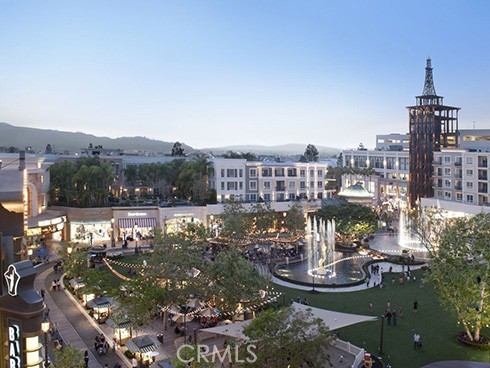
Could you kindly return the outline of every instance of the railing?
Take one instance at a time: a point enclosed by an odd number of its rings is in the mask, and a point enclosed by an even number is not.
[[[348,342],[338,339],[337,339],[331,344],[333,345],[340,349],[349,353],[350,354],[354,355],[355,357],[354,361],[351,367],[355,368],[359,367],[362,362],[363,362],[365,351],[364,349],[351,344],[352,343]]]
[[[487,175],[483,175],[479,174],[478,176],[478,180],[488,180],[488,176]]]
[[[286,191],[286,187],[284,186],[276,186],[275,189],[277,191]]]
[[[486,160],[481,160],[480,162],[479,160],[478,167],[482,167],[486,168],[488,165],[488,161]]]
[[[456,161],[455,164],[455,166],[460,166],[458,167],[462,166],[462,162],[458,161]]]

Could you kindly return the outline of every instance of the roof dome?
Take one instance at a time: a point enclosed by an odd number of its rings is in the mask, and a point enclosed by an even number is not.
[[[373,198],[373,194],[369,192],[363,187],[363,183],[362,182],[358,182],[355,184],[350,186],[344,190],[341,191],[338,195],[347,199],[349,198],[356,199],[371,199]]]

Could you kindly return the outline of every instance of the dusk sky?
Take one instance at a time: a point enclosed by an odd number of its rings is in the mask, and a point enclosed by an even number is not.
[[[138,135],[169,141],[180,141],[197,148],[242,144],[273,145],[291,143],[310,143],[340,148],[357,147],[361,141],[366,147],[374,147],[376,134],[408,131],[407,108],[423,90],[425,59],[431,56],[436,91],[448,105],[460,107],[460,128],[490,128],[490,1],[315,1],[311,0],[157,1],[44,1],[0,0],[0,120],[14,125],[82,132],[113,137]]]

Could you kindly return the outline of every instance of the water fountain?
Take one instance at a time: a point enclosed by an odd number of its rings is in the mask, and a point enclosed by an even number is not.
[[[406,211],[402,209],[399,216],[399,224],[398,231],[399,229],[398,244],[402,247],[407,248],[416,251],[422,252],[426,251],[425,247],[421,243],[413,234],[411,228],[410,220]]]
[[[328,220],[326,224],[324,220],[317,221],[316,216],[312,219],[307,221],[306,234],[306,239],[308,266],[308,273],[311,275],[327,276],[332,277],[336,275],[335,268],[335,220]]]
[[[308,219],[306,227],[305,242],[305,255],[306,257],[304,261],[280,265],[275,269],[275,275],[290,281],[317,287],[326,286],[332,287],[361,282],[364,278],[364,274],[361,269],[363,265],[370,257],[351,252],[343,253],[335,250],[335,220],[319,220],[315,217]]]

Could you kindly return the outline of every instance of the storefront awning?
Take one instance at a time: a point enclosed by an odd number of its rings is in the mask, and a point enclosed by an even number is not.
[[[125,344],[129,351],[133,353],[146,353],[157,350],[157,344],[147,335],[143,336],[134,338],[128,340]]]
[[[117,323],[112,319],[108,319],[106,322],[111,328],[116,329],[128,329],[132,327],[132,323],[128,321]]]
[[[90,308],[95,309],[110,308],[113,304],[113,302],[112,298],[104,297],[100,297],[91,300],[87,302],[87,306]]]
[[[133,229],[136,225],[140,228],[157,227],[157,223],[156,218],[121,218],[123,219],[118,219],[118,224],[119,228],[128,229]]]

